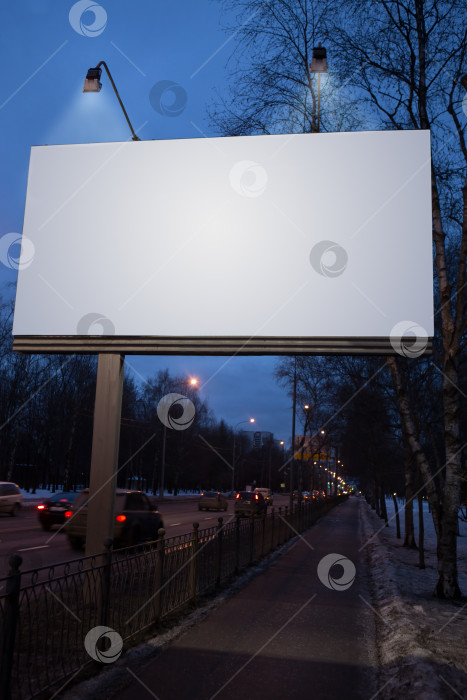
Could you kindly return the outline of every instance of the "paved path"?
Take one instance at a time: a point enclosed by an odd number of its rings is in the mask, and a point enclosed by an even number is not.
[[[238,593],[221,605],[196,627],[191,629],[150,662],[131,675],[131,685],[104,696],[116,700],[186,700],[258,700],[296,700],[370,699],[376,691],[374,675],[374,616],[365,601],[370,601],[366,586],[366,567],[364,551],[360,554],[359,499],[353,498],[334,509],[311,529],[269,567]],[[350,559],[356,566],[355,582],[345,590],[330,590],[321,583],[317,574],[317,564],[329,553],[338,553]],[[330,572],[337,578],[341,577],[343,569],[337,566]]]

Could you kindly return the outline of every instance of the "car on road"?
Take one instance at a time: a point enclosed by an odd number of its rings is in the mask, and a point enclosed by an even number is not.
[[[159,529],[164,527],[162,518],[158,510],[155,510],[145,493],[136,490],[116,489],[114,508],[114,532],[113,539],[115,548],[135,545],[145,541],[152,541],[157,539]],[[72,549],[79,550],[84,547],[86,537],[87,517],[87,509],[89,498],[89,488],[80,492],[74,501],[71,509],[65,512],[65,532]]]
[[[227,511],[228,505],[227,499],[225,497],[222,493],[215,491],[208,491],[201,493],[198,505],[198,511],[206,510]]]
[[[272,505],[273,503],[273,494],[271,489],[267,488],[256,487],[254,490],[255,493],[259,493],[262,494],[267,506]]]
[[[249,491],[241,491],[236,494],[234,505],[234,513],[240,515],[248,516],[253,515],[265,515],[267,511],[266,503],[262,494],[260,493]]]
[[[0,482],[0,512],[8,513],[12,516],[18,515],[21,509],[23,500],[23,496],[18,485],[11,482]]]
[[[311,493],[307,491],[302,491],[301,494],[301,498],[302,502],[308,502],[314,499]],[[293,500],[299,501],[298,500],[300,496],[300,492],[298,490],[294,490],[296,491],[293,491]]]
[[[37,507],[38,518],[41,525],[45,531],[49,531],[53,525],[61,525],[65,523],[65,512],[69,511],[78,493],[68,492],[58,492],[43,500]]]

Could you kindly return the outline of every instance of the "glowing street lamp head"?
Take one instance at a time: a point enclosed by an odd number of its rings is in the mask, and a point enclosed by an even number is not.
[[[102,71],[101,68],[95,67],[97,68],[90,68],[87,73],[84,83],[83,92],[100,92],[102,85],[100,81]]]
[[[199,381],[197,378],[193,377],[192,376],[189,380],[189,384],[194,387],[197,387],[199,383]]]
[[[249,421],[250,423],[254,423],[255,422],[255,418],[250,418]]]
[[[321,46],[319,42],[318,46],[313,48],[312,61],[310,65],[310,72],[315,73],[328,73],[327,57],[327,53],[325,48]]]

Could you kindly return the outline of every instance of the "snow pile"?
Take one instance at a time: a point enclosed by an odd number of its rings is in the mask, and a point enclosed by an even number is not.
[[[424,507],[425,542],[425,570],[418,568],[419,552],[403,547],[404,516],[403,504],[400,508],[402,539],[397,539],[393,499],[387,500],[389,524],[388,528],[362,498],[361,510],[364,545],[369,560],[374,610],[377,617],[379,656],[381,667],[379,699],[384,700],[401,697],[407,700],[467,697],[467,646],[465,642],[467,627],[467,601],[449,602],[436,599],[433,594],[437,580],[436,540],[432,519],[425,502]],[[458,542],[459,585],[463,594],[467,595],[467,524],[460,521],[460,535]],[[416,503],[414,509],[415,533],[418,542],[418,514]]]

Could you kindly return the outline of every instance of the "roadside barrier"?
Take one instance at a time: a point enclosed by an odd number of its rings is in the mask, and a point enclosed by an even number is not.
[[[201,530],[196,522],[191,533],[166,539],[164,530],[160,530],[156,541],[113,551],[111,540],[106,541],[102,554],[24,572],[20,570],[22,559],[18,554],[10,556],[10,575],[0,580],[0,700],[30,700],[52,695],[71,682],[95,674],[101,665],[116,660],[123,649],[132,646],[151,634],[156,634],[160,622],[196,604],[197,600],[231,581],[233,577],[312,525],[333,507],[348,497],[339,495],[320,502],[303,503],[292,508],[271,508],[266,516],[245,518],[237,516],[226,524],[220,516],[217,526]],[[90,639],[96,648],[90,650]]]

